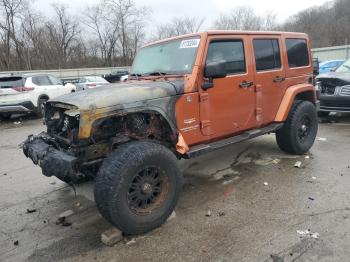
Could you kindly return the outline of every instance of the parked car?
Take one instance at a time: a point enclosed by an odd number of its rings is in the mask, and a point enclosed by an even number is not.
[[[120,82],[126,82],[128,80],[129,76],[130,75],[125,75],[120,77]]]
[[[324,74],[320,74],[316,79],[316,88],[318,92],[318,98],[320,102],[319,116],[328,116],[330,112],[350,112],[350,60],[348,60],[340,66],[335,72],[331,72]]]
[[[94,194],[97,207],[103,217],[126,234],[141,234],[156,228],[165,222],[174,209],[181,191],[182,179],[178,159],[191,158],[249,139],[270,133],[276,133],[277,144],[283,151],[298,155],[306,153],[313,145],[318,129],[316,106],[316,96],[312,78],[313,70],[309,39],[306,34],[298,33],[228,31],[209,31],[159,41],[141,48],[134,61],[130,78],[139,81],[130,81],[116,88],[104,87],[57,98],[45,104],[45,118],[47,133],[29,136],[23,145],[23,153],[40,166],[44,175],[56,177],[71,184],[79,182],[83,179],[96,176]]]
[[[10,118],[12,114],[19,113],[28,113],[35,112],[40,118],[43,114],[43,106],[45,102],[52,98],[55,98],[62,95],[76,91],[74,86],[64,86],[60,80],[53,76],[48,74],[24,74],[22,75],[0,76],[0,117],[4,119]]]
[[[103,74],[103,78],[107,80],[108,82],[113,83],[121,81],[121,78],[128,75],[130,73],[126,70],[114,70],[116,71],[112,71],[112,73],[104,75]]]
[[[341,65],[346,61],[344,60],[331,60],[329,61],[325,61],[320,63],[319,66],[319,74],[325,73],[329,72],[334,71]]]
[[[76,85],[77,89],[77,91],[86,90],[86,89],[95,88],[101,87],[109,84],[109,82],[102,77],[98,76],[87,76],[79,79]]]

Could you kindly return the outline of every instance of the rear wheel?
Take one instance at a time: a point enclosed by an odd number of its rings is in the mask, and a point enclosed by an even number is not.
[[[149,142],[132,142],[120,146],[104,161],[95,181],[95,200],[100,213],[111,223],[125,233],[130,235],[141,234],[152,230],[163,224],[175,208],[181,188],[182,182],[181,175],[175,155],[165,147],[161,145]]]
[[[44,98],[40,98],[42,99],[39,99],[38,106],[36,111],[36,115],[41,118],[44,117],[44,105],[46,101],[47,103],[48,99]]]
[[[291,109],[288,117],[283,127],[276,132],[276,139],[279,146],[282,150],[288,153],[301,155],[305,153],[312,147],[317,133],[318,127],[317,115],[315,106],[311,102],[307,101],[295,101]]]

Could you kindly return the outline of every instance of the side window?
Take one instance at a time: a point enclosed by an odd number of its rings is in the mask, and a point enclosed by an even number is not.
[[[286,39],[286,43],[288,59],[288,63],[290,68],[301,67],[310,65],[309,64],[309,54],[306,40],[304,39]]]
[[[246,72],[245,58],[244,51],[244,45],[242,40],[227,40],[223,41],[215,41],[210,43],[207,56],[206,63],[207,64],[218,62],[224,62],[227,74],[233,74],[242,73]]]
[[[336,62],[332,62],[328,64],[327,65],[328,68],[332,68],[336,67]]]
[[[261,71],[281,68],[281,62],[279,44],[277,39],[255,39],[254,41],[253,39],[254,52],[255,56],[256,68],[257,71]]]
[[[50,75],[48,76],[50,80],[53,85],[62,85],[62,81],[58,79],[57,78]]]
[[[40,83],[38,77],[32,77],[32,82],[36,85],[40,85]]]
[[[52,85],[47,76],[36,76],[32,77],[32,82],[37,85],[40,86],[45,86]]]

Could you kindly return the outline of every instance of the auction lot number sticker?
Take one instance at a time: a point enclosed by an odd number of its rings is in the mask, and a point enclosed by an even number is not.
[[[180,47],[178,48],[194,48],[198,47],[200,40],[201,39],[190,39],[188,40],[182,40],[180,44]]]

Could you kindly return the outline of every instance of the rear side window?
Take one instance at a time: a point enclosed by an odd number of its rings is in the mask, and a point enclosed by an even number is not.
[[[52,85],[48,77],[46,76],[34,76],[36,77],[32,77],[32,82],[37,85],[40,86],[45,86]]]
[[[0,77],[0,88],[11,88],[20,87],[24,86],[24,79],[21,77]]]
[[[310,65],[309,64],[309,54],[306,40],[304,39],[286,39],[286,43],[288,59],[288,63],[290,68],[301,67]]]
[[[48,76],[50,80],[53,85],[62,85],[62,84],[61,80],[57,79],[57,78],[50,75]]]
[[[226,40],[224,41],[217,41],[211,42],[209,46],[207,58],[206,63],[207,64],[218,62],[225,62],[225,67],[227,74],[233,74],[242,73],[246,72],[245,60],[243,40]]]
[[[257,71],[261,71],[274,69],[281,68],[281,62],[279,44],[277,39],[255,39],[257,40],[253,40],[254,52],[255,56],[256,68]]]

